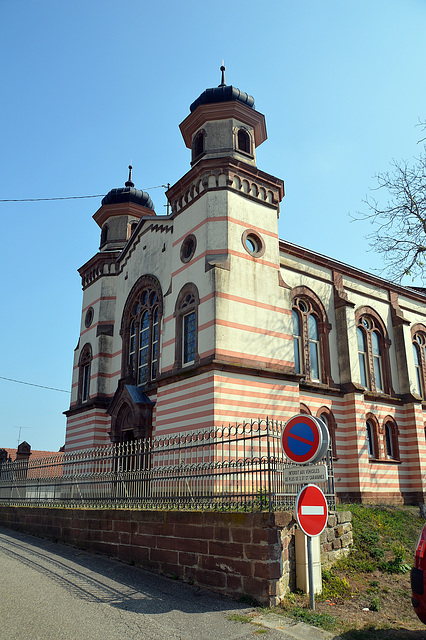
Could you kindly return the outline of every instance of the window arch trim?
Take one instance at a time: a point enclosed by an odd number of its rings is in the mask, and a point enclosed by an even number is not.
[[[78,365],[79,376],[78,377],[78,404],[82,404],[86,402],[90,399],[90,382],[92,371],[91,372],[92,367],[91,366],[93,358],[92,348],[90,343],[86,343],[83,347],[80,353]]]
[[[198,328],[199,326],[198,313],[200,301],[198,289],[194,283],[188,283],[182,287],[177,297],[174,314],[175,320],[175,362],[173,368],[174,371],[181,369],[186,366],[195,365],[199,364],[200,359],[198,351]],[[190,348],[193,350],[193,358],[189,361],[185,363],[185,347],[188,348],[188,344],[186,340],[189,331],[194,334],[192,339],[194,341]],[[189,318],[191,314],[190,322],[184,319]]]
[[[336,434],[337,424],[333,414],[331,410],[327,407],[323,406],[317,412],[316,418],[320,418],[325,417],[327,421],[327,425],[330,437],[333,458],[337,459]]]
[[[380,456],[379,437],[379,425],[376,416],[370,413],[367,413],[365,421],[366,438],[367,444],[367,450],[368,456],[370,460],[378,460]],[[368,444],[368,438],[367,434],[368,430],[368,425],[370,425],[371,432],[371,436],[372,452],[370,452]]]
[[[383,393],[389,395],[393,395],[393,390],[391,380],[391,373],[389,351],[391,343],[386,326],[379,314],[372,308],[368,306],[362,306],[357,309],[355,313],[355,322],[357,329],[360,328],[365,338],[367,352],[366,357],[368,390],[374,393]],[[377,360],[378,356],[374,353],[372,332],[378,334],[380,349],[380,361]],[[371,328],[368,329],[362,325],[362,321],[363,317],[370,318]],[[381,374],[383,389],[380,389],[380,381],[377,385],[378,366],[381,368]]]
[[[385,459],[391,462],[396,462],[400,460],[399,441],[399,430],[396,422],[393,416],[388,415],[384,418],[380,432],[383,438],[383,450]],[[387,429],[389,427],[391,439],[390,444],[388,441]],[[391,450],[389,453],[389,444]]]
[[[253,142],[252,137],[250,131],[243,127],[239,127],[236,133],[236,149],[240,152],[249,155],[253,156]]]
[[[311,380],[311,356],[309,352],[312,341],[309,335],[308,319],[310,314],[317,319],[318,326],[318,343],[320,374],[320,380],[312,380],[315,382],[321,382],[328,385],[334,385],[331,375],[331,369],[329,345],[329,335],[332,327],[328,320],[327,314],[323,304],[317,295],[310,289],[304,286],[300,286],[293,289],[291,294],[292,302],[292,309],[298,313],[301,327],[301,337],[300,341],[301,355],[301,372],[307,380]],[[313,313],[309,314],[302,313],[296,305],[296,301],[300,299],[306,301],[311,308]]]
[[[421,388],[416,390],[420,397],[424,400],[426,399],[426,326],[421,323],[417,323],[411,327],[411,340],[413,347],[416,351],[417,355],[418,363],[414,362],[416,377],[416,386]],[[423,339],[423,345],[415,338],[420,335]]]
[[[201,129],[193,136],[192,147],[192,162],[194,162],[202,157],[205,153],[205,143],[206,133],[205,129]]]
[[[151,383],[158,377],[159,371],[158,363],[159,359],[159,348],[161,332],[161,321],[163,313],[163,298],[160,284],[157,278],[149,273],[139,278],[132,288],[127,298],[123,311],[120,332],[122,339],[122,377],[131,379],[134,384],[145,385]],[[146,311],[148,311],[149,332],[148,341],[148,351],[143,354],[147,356],[146,371],[146,379],[140,379],[141,363],[141,329],[140,322]],[[155,301],[142,307],[135,317],[134,308],[144,289],[152,289],[155,293]]]

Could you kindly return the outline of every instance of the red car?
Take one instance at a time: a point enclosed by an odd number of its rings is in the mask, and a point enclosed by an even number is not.
[[[417,615],[422,622],[426,625],[426,524],[425,524],[418,539],[415,556],[415,564],[411,571],[412,604]]]

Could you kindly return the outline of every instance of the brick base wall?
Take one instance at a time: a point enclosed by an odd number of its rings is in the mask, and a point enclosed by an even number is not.
[[[164,575],[175,577],[196,585],[236,598],[246,594],[265,606],[273,606],[279,603],[287,592],[294,587],[295,564],[294,551],[294,530],[295,522],[291,513],[231,513],[74,509],[0,506],[0,523],[9,528],[53,539],[121,560]],[[334,540],[337,522],[331,521]]]

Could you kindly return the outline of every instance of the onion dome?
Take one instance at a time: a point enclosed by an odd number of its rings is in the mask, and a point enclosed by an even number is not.
[[[131,179],[132,165],[129,165],[129,178],[126,182],[124,187],[111,189],[108,193],[102,200],[101,204],[102,206],[106,205],[131,202],[152,210],[154,210],[154,205],[148,193],[135,188],[135,186]]]
[[[246,93],[231,85],[227,86],[225,82],[225,67],[222,65],[220,69],[222,73],[222,79],[221,83],[218,87],[207,89],[190,105],[190,112],[192,113],[199,106],[203,104],[209,104],[233,101],[238,101],[253,109],[254,109],[254,98]]]

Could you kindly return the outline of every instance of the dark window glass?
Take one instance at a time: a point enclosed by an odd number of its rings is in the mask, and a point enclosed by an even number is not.
[[[183,317],[183,364],[187,364],[193,362],[195,357],[195,340],[196,332],[195,312],[193,311]]]
[[[89,397],[90,379],[90,364],[84,365],[83,372],[82,396],[82,402],[86,401]]]
[[[375,457],[374,436],[373,430],[373,426],[370,421],[367,421],[366,426],[366,430],[368,450],[369,457]]]
[[[393,434],[392,426],[388,424],[388,422],[385,426],[385,436],[386,450],[386,454],[388,458],[394,458]]]
[[[157,377],[158,373],[159,335],[159,317],[158,294],[154,289],[147,287],[142,290],[138,296],[137,300],[132,304],[132,315],[129,326],[128,358],[130,375],[135,376],[138,385],[144,385]]]
[[[238,149],[246,153],[250,153],[250,138],[248,132],[243,129],[239,129],[237,139],[238,137]]]

